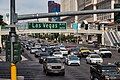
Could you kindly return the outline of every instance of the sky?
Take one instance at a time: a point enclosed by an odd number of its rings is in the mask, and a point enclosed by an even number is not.
[[[51,1],[49,0],[16,0],[16,11],[20,16],[20,14],[24,14],[39,13],[47,13],[48,11],[48,1]],[[6,15],[6,13],[9,13],[9,6],[10,0],[0,0],[0,15]],[[61,1],[59,0],[51,0],[57,2],[58,3]]]

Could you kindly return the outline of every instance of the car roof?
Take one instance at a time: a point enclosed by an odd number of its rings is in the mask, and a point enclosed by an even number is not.
[[[94,56],[98,55],[99,56],[98,54],[89,54],[90,56]]]
[[[47,57],[45,58],[59,58],[61,57],[53,56],[49,56]]]

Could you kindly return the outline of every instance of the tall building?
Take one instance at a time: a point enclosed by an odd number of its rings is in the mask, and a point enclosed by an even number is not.
[[[62,0],[61,1],[61,10],[64,11],[71,11],[75,10],[75,5],[78,5],[77,8],[78,6],[78,11],[85,10],[91,10],[106,9],[114,9],[114,4],[116,3],[120,3],[120,0],[75,0],[73,1],[77,1],[77,4],[75,4],[75,2],[70,3],[70,2],[74,0]],[[107,23],[105,22],[109,23],[113,23],[114,21],[114,13],[105,13],[103,14],[96,14],[84,15],[80,15],[78,18],[78,23],[81,23],[84,19],[86,21],[90,24],[96,25],[94,24],[98,22]],[[67,17],[66,19],[61,19],[64,20],[68,21]],[[73,6],[72,8],[70,7]]]
[[[76,1],[79,1],[77,0],[61,0],[61,12],[72,11],[78,11],[76,3]],[[67,23],[67,27],[72,27],[72,26],[75,21],[75,16],[63,16],[65,17],[61,17],[61,21],[66,21]],[[71,25],[71,23],[72,23],[72,24]]]
[[[60,12],[60,4],[56,3],[53,1],[48,1],[48,13],[55,12]],[[53,18],[48,18],[49,21],[60,21],[60,17],[51,17]]]

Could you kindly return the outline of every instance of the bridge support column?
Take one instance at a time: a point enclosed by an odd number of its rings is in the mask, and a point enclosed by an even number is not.
[[[0,27],[0,47],[2,47],[2,40],[1,29],[1,25]]]

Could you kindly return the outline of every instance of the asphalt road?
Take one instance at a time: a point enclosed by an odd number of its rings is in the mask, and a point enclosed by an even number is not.
[[[30,54],[28,50],[25,50],[24,54],[23,52],[23,56],[24,56],[29,60],[23,61],[17,64],[17,75],[20,76],[24,76],[24,80],[90,80],[90,74],[89,70],[90,66],[89,64],[86,64],[85,58],[82,58],[81,61],[81,65],[79,66],[67,66],[66,64],[65,69],[65,76],[56,75],[54,74],[55,75],[46,76],[44,72],[43,71],[42,64],[39,64],[38,59],[34,57],[34,54]],[[0,62],[0,78],[10,78],[10,64],[5,62]],[[112,51],[113,55],[112,58],[104,58],[104,63],[108,63],[109,62],[111,63],[117,60],[119,60],[120,54],[120,53],[116,53],[118,52],[114,50]],[[94,49],[90,44],[88,47],[93,50]]]

